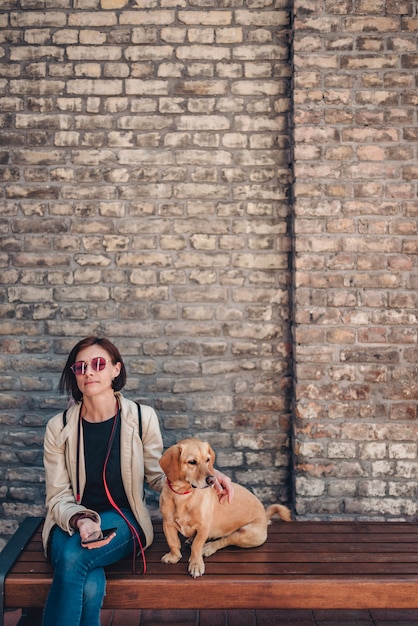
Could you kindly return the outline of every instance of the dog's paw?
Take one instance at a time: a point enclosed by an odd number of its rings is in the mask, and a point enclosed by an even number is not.
[[[162,556],[161,561],[164,563],[170,564],[174,564],[180,561],[181,557],[182,557],[181,553],[177,553],[169,552]]]
[[[197,561],[189,561],[189,565],[188,570],[189,573],[194,579],[203,575],[205,571],[205,567],[204,563],[202,558],[202,560],[195,562]]]
[[[202,554],[204,557],[208,557],[215,553],[217,550],[218,549],[214,546],[214,542],[208,542],[203,546],[202,550]]]

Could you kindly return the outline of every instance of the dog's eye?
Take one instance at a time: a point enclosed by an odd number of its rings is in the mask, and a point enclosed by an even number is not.
[[[187,464],[192,465],[197,465],[197,461],[195,460],[191,460],[187,462],[189,463]]]

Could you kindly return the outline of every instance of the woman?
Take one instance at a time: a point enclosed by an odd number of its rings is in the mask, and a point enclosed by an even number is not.
[[[68,410],[53,417],[47,424],[44,443],[44,456],[47,512],[43,532],[44,547],[54,566],[54,576],[43,615],[43,626],[100,626],[100,612],[105,592],[106,581],[104,567],[132,553],[134,564],[136,554],[140,553],[145,568],[144,550],[149,546],[153,538],[151,519],[144,500],[144,480],[153,490],[160,491],[165,478],[159,465],[163,444],[157,416],[152,408],[142,405],[139,419],[138,406],[120,393],[126,382],[126,370],[119,350],[106,338],[88,337],[76,344],[70,353],[60,379],[60,391],[70,393],[76,402]],[[220,497],[232,500],[232,488],[230,479],[217,471],[220,484]],[[113,529],[109,538],[103,538],[102,529]]]

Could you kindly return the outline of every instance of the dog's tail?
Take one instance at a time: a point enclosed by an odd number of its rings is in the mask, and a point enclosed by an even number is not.
[[[266,516],[269,521],[274,515],[278,515],[282,520],[288,522],[292,521],[291,512],[289,508],[283,505],[277,504],[273,504],[266,509]]]

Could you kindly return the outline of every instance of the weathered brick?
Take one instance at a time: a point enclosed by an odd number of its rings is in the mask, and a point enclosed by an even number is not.
[[[10,23],[13,28],[23,28],[21,29],[39,27],[44,28],[49,27],[56,28],[65,26],[67,22],[67,17],[64,12],[50,11],[45,12],[43,11],[38,12],[25,10],[27,11],[14,12],[10,12]]]
[[[115,26],[117,19],[115,14],[111,13],[82,11],[73,11],[68,17],[68,26],[73,27],[108,27]]]

